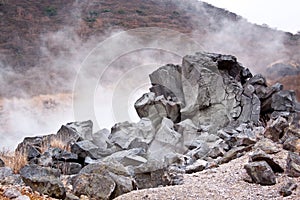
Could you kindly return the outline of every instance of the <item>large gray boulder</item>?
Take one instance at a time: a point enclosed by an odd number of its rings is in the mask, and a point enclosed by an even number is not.
[[[87,120],[89,121],[75,122],[68,123],[65,125],[63,125],[57,133],[56,136],[56,138],[61,140],[65,142],[67,144],[76,142],[82,140],[90,140],[92,139],[93,123],[91,120]]]
[[[99,147],[99,148],[104,150],[108,148],[110,144],[110,142],[108,138],[110,134],[110,131],[107,129],[102,129],[98,131],[92,135],[93,140],[92,141],[95,145]]]
[[[176,153],[183,153],[185,150],[184,145],[182,142],[182,135],[175,131],[174,128],[174,124],[171,119],[163,118],[160,126],[156,134],[154,139],[151,143],[148,149],[147,154],[147,159],[150,160],[155,160],[156,162],[165,163],[166,159],[166,156],[170,156],[171,155],[176,156]]]
[[[138,139],[138,141],[148,144],[152,141],[155,135],[155,129],[152,124],[150,120],[146,118],[142,118],[138,123],[130,123],[128,122],[118,123],[112,127],[111,135],[109,136],[109,140],[114,144],[119,147],[123,149],[127,149],[130,147],[131,143]]]
[[[49,196],[55,198],[64,199],[66,195],[66,191],[63,184],[59,179],[60,175],[60,171],[59,170],[47,167],[41,167],[37,165],[27,165],[21,169],[20,172],[21,177],[25,184],[31,187],[32,189],[33,190]]]
[[[113,179],[108,176],[97,174],[88,174],[82,173],[72,178],[73,193],[77,196],[85,195],[91,199],[107,200],[112,198],[110,198],[112,194],[115,189],[116,185]]]
[[[183,58],[182,67],[182,84],[185,102],[185,106],[181,110],[182,120],[189,118],[196,124],[206,125],[210,126],[209,131],[211,133],[216,134],[217,130],[226,126],[233,121],[238,120],[242,122],[257,120],[257,110],[259,107],[259,99],[254,96],[248,97],[243,94],[243,89],[242,84],[250,74],[245,73],[246,71],[237,61],[234,56],[204,53],[197,53],[194,55],[188,55]]]

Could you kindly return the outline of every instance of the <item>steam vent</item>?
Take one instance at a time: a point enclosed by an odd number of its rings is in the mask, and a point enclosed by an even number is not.
[[[266,78],[259,74],[253,74],[239,63],[235,56],[201,52],[189,55],[183,58],[181,66],[170,64],[161,67],[149,75],[152,86],[149,91],[137,100],[134,106],[140,118],[138,123],[121,122],[114,125],[110,130],[104,129],[93,133],[93,121],[74,122],[61,126],[57,134],[25,138],[16,149],[18,155],[26,155],[26,163],[17,170],[7,167],[4,158],[0,170],[1,184],[26,185],[32,190],[56,199],[114,199],[135,199],[129,192],[142,189],[187,184],[194,178],[203,174],[207,176],[227,171],[222,167],[234,163],[234,177],[226,187],[235,186],[235,179],[246,188],[263,185],[274,186],[275,193],[281,196],[291,195],[297,186],[300,174],[300,138],[299,119],[300,105],[295,99],[295,91],[284,90],[282,84],[267,85]],[[205,178],[196,185],[200,192],[205,185]],[[143,199],[138,193],[131,193],[137,195],[136,199]],[[225,199],[221,196],[212,199]],[[147,195],[144,199],[152,199]],[[218,183],[211,183],[212,187]],[[164,199],[161,195],[158,199]]]

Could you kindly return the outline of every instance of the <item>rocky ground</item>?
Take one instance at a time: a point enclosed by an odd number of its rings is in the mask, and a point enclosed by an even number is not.
[[[270,186],[262,186],[258,184],[250,183],[246,181],[248,176],[243,166],[249,161],[249,152],[247,154],[228,163],[222,165],[218,167],[195,173],[184,175],[184,185],[170,186],[134,191],[116,198],[119,200],[130,200],[134,199],[138,200],[142,199],[157,200],[163,199],[167,200],[184,199],[215,199],[219,200],[228,199],[235,199],[246,200],[253,199],[257,200],[262,199],[300,199],[300,188],[296,189],[291,196],[283,197],[279,192],[282,187],[291,181],[296,183],[300,182],[300,178],[291,178],[284,174],[277,174],[277,184]],[[279,160],[287,157],[287,151],[283,151],[273,156]]]
[[[163,199],[167,200],[184,199],[221,199],[219,200],[228,199],[244,199],[246,200],[253,199],[257,200],[262,199],[300,199],[300,189],[298,186],[289,197],[283,197],[280,193],[281,188],[289,182],[299,183],[300,178],[291,178],[284,174],[277,174],[277,184],[270,186],[262,186],[258,184],[250,183],[246,181],[249,177],[244,169],[244,165],[249,161],[249,152],[247,154],[220,166],[216,168],[208,169],[204,171],[184,175],[184,182],[182,185],[170,186],[133,191],[116,198],[118,200],[142,200],[140,199],[149,200],[159,200]],[[41,200],[43,199],[48,200],[53,200],[56,198],[51,198],[33,191],[28,187],[18,187],[19,191],[25,195],[30,196],[30,199]],[[284,150],[274,155],[275,160],[285,160],[288,152]],[[9,188],[15,187],[11,186],[1,186],[0,191],[0,199],[6,200],[10,199],[3,196],[3,193]],[[87,197],[82,196],[81,199],[87,199]]]

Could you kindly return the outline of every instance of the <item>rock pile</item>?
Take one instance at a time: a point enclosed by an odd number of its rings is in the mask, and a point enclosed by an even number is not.
[[[208,53],[197,53],[193,55],[184,56],[181,66],[169,64],[154,71],[150,76],[152,86],[149,93],[143,95],[134,105],[141,120],[137,123],[121,122],[113,126],[110,131],[106,129],[93,133],[93,123],[89,121],[68,123],[62,126],[56,134],[37,137],[25,138],[23,142],[18,145],[16,152],[26,153],[28,164],[22,168],[19,175],[14,175],[4,167],[0,168],[0,177],[4,177],[2,183],[14,176],[13,180],[22,182],[39,192],[55,198],[66,199],[78,199],[82,194],[91,199],[110,199],[132,190],[169,185],[182,184],[182,173],[191,173],[218,166],[242,155],[247,151],[254,150],[245,169],[251,178],[251,182],[267,185],[276,183],[276,173],[286,173],[290,176],[300,176],[300,142],[299,117],[300,107],[295,98],[295,92],[283,90],[283,86],[278,83],[272,86],[267,86],[266,79],[261,75],[252,75],[249,70],[243,67],[234,56]],[[286,170],[269,156],[280,151],[281,146],[290,151]],[[295,186],[289,184],[281,194],[290,194],[286,190]],[[54,142],[63,144],[59,146]]]

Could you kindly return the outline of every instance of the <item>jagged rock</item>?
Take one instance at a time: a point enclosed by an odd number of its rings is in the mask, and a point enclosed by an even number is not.
[[[109,144],[110,144],[110,142],[108,138],[110,134],[110,131],[107,129],[104,129],[100,130],[92,135],[93,138],[92,142],[101,149],[107,149]]]
[[[206,157],[210,151],[210,149],[207,143],[203,141],[199,141],[199,142],[198,146],[194,149],[190,150],[186,155],[196,160],[198,159],[202,159]]]
[[[90,141],[88,140],[84,140],[79,142],[74,143],[71,147],[71,152],[78,155],[78,157],[80,160],[84,160],[84,158],[88,156],[94,159],[102,158],[101,157],[101,155],[99,155],[99,148],[94,144]]]
[[[12,199],[16,198],[22,195],[20,191],[18,189],[14,188],[8,188],[4,190],[3,195],[3,196],[7,198]]]
[[[74,129],[66,125],[62,125],[60,129],[58,131],[55,137],[63,142],[67,145],[71,145],[76,142],[78,141],[82,141],[83,139],[79,133]]]
[[[12,169],[8,167],[0,167],[0,184],[5,185],[19,185],[23,184],[23,182],[19,174],[14,174]]]
[[[272,95],[272,102],[271,107],[276,111],[283,111],[294,112],[295,110],[295,93],[294,91],[282,90]]]
[[[112,197],[116,197],[121,195],[125,193],[127,193],[133,190],[134,189],[133,184],[134,186],[134,182],[133,178],[125,176],[119,175],[117,175],[111,172],[109,172],[109,176],[113,179],[116,184],[116,188],[115,189]]]
[[[49,195],[50,197],[59,198],[63,199],[66,195],[66,191],[63,184],[59,179],[60,173],[60,171],[56,169],[50,168],[41,167],[37,165],[27,165],[21,169],[20,172],[21,177],[25,184],[29,186],[35,191],[37,191],[43,194]]]
[[[118,123],[112,127],[112,129],[111,134],[109,138],[112,143],[118,146],[123,149],[128,149],[130,145],[135,139],[139,139],[140,142],[144,142],[148,144],[152,141],[155,135],[155,130],[150,120],[146,118],[142,118],[138,123],[130,123],[128,122]]]
[[[300,139],[295,137],[290,137],[292,138],[289,138],[286,140],[285,141],[283,144],[283,148],[289,151],[293,152],[300,153]]]
[[[268,154],[272,154],[277,153],[281,150],[280,147],[271,140],[267,138],[263,138],[257,142],[254,146],[254,149],[261,149],[263,151]]]
[[[91,120],[87,120],[89,121],[75,122],[68,123],[65,125],[61,126],[57,133],[54,137],[56,137],[54,138],[63,142],[67,145],[71,145],[76,142],[84,140],[92,140],[92,134],[93,124]]]
[[[127,166],[137,166],[147,162],[147,161],[148,160],[141,156],[144,155],[145,157],[146,152],[141,148],[134,148],[136,149],[125,150],[117,152],[111,155],[106,157],[103,159],[101,160],[108,163],[114,161],[120,162],[122,165]]]
[[[54,135],[45,135],[45,136],[27,137],[25,137],[23,141],[17,145],[16,152],[27,155],[28,160],[30,160],[40,156],[41,150],[44,144],[48,144],[52,137],[54,137]]]
[[[193,173],[198,172],[203,170],[207,167],[208,163],[208,162],[204,160],[198,159],[199,160],[195,160],[197,161],[191,165],[188,165],[185,170],[185,172],[189,174],[189,173]]]
[[[82,173],[77,175],[72,178],[73,193],[77,196],[84,195],[88,196],[91,199],[101,199],[106,200],[110,199],[112,194],[115,189],[116,185],[112,178],[108,176],[106,176],[98,174],[88,174]]]
[[[61,171],[62,174],[67,175],[78,174],[82,168],[82,165],[78,163],[74,162],[57,161],[53,163],[53,166]]]
[[[267,85],[265,77],[261,74],[257,74],[255,75],[249,79],[247,83],[253,85],[255,88],[256,90],[257,85],[261,85],[262,86],[267,87]],[[255,92],[258,93],[259,95],[259,92]]]
[[[5,165],[4,161],[0,158],[0,167],[5,167]]]
[[[270,124],[271,125],[267,127],[264,134],[265,137],[270,139],[276,142],[280,140],[279,139],[283,137],[284,133],[284,130],[287,126],[288,128],[288,123],[286,119],[282,117],[279,117]]]
[[[242,95],[241,98],[241,103],[242,109],[243,111],[239,117],[239,119],[241,122],[245,122],[252,121],[257,123],[258,122],[260,117],[261,103],[259,99],[256,95],[252,93],[253,94],[249,97],[245,95]]]
[[[31,160],[40,156],[41,155],[40,151],[36,148],[32,146],[28,146],[27,151],[27,159],[30,160]]]
[[[187,120],[181,121],[181,122],[174,125],[175,130],[180,134],[182,135],[183,139],[183,143],[186,148],[191,149],[191,145],[192,145],[194,141],[196,141],[201,134],[202,130],[201,128],[196,127],[196,125],[189,119],[185,119]]]
[[[211,149],[210,150],[207,155],[209,157],[210,157],[214,159],[220,157],[222,157],[225,153],[224,149],[219,145],[217,145]]]
[[[167,174],[169,178],[170,181],[169,185],[179,185],[183,184],[184,180],[183,174],[185,173],[185,170],[182,168],[175,165],[172,165],[167,168]]]
[[[278,173],[276,172],[280,173],[284,172],[284,169],[276,162],[269,156],[263,151],[261,150],[257,150],[253,152],[250,155],[249,161],[252,162],[260,161],[264,161],[268,163],[268,165],[272,168],[273,172]]]
[[[136,184],[137,189],[154,188],[154,187],[170,185],[171,181],[170,177],[168,174],[166,169],[159,169],[159,170],[144,172],[146,173],[135,173],[134,179]]]
[[[211,125],[210,126],[209,132],[215,134],[217,130],[226,126],[230,122],[236,120],[245,113],[250,111],[245,109],[242,109],[241,100],[243,90],[240,80],[246,78],[241,75],[245,71],[243,67],[238,64],[235,57],[223,55],[203,53],[196,53],[196,55],[190,56],[191,55],[183,57],[182,72],[182,79],[183,91],[185,99],[185,107],[181,109],[182,115],[182,119],[191,118],[195,124]],[[239,120],[244,121],[243,117]],[[252,119],[246,118],[247,121]]]
[[[155,93],[152,92],[145,94],[139,99],[135,102],[135,108],[140,118],[149,118],[152,122],[155,127],[160,123],[163,117],[166,117],[170,119],[174,122],[179,122],[180,120],[180,112],[181,106],[179,102],[175,102],[167,100],[163,95],[159,96],[155,96]]]
[[[279,192],[281,196],[282,195],[284,197],[289,196],[293,193],[291,192],[297,188],[297,184],[295,184],[295,183],[291,181],[289,182],[282,187]]]
[[[258,162],[254,162],[246,164],[244,167],[247,173],[252,179],[253,182],[256,183],[263,185],[272,185],[276,184],[276,178],[274,173],[268,163],[264,161],[260,161]]]
[[[66,126],[73,129],[78,133],[79,133],[80,137],[84,139],[85,140],[92,140],[93,124],[94,123],[90,120],[86,121],[78,122],[75,122],[67,123]]]
[[[110,172],[115,174],[129,177],[133,174],[132,173],[128,168],[123,166],[121,163],[113,161],[109,163],[105,163],[105,162],[100,161],[97,163],[93,163],[86,166],[79,172],[82,173],[88,173],[86,174],[92,173],[103,174],[101,175],[107,174]]]
[[[0,180],[2,180],[9,176],[12,176],[13,174],[13,172],[11,168],[9,167],[0,167]]]
[[[174,130],[173,126],[174,126],[173,122],[169,119],[165,118],[163,118],[162,122],[156,134],[154,139],[151,143],[148,149],[147,154],[147,159],[150,160],[155,160],[158,162],[164,162],[167,155],[172,155],[176,156],[176,153],[181,153],[185,150],[181,141],[181,134],[180,134]]]
[[[293,177],[299,177],[300,175],[300,156],[298,154],[291,152],[289,152],[287,159],[287,167],[286,172],[288,176]]]
[[[245,152],[250,150],[252,147],[253,146],[249,146],[243,147],[245,146],[240,146],[238,147],[234,147],[225,153],[223,157],[218,161],[219,164],[223,164],[228,162],[240,156],[245,153]]]
[[[155,93],[156,96],[160,96],[162,95],[167,99],[172,99],[173,101],[177,101],[177,100],[184,104],[185,100],[184,99],[181,81],[181,67],[177,65],[169,64],[165,65],[167,66],[163,66],[158,69],[149,75],[152,86],[150,89],[150,91]]]
[[[64,150],[58,149],[57,153],[53,153],[52,156],[54,160],[68,162],[74,162],[78,161],[78,155],[74,153],[69,152]]]

